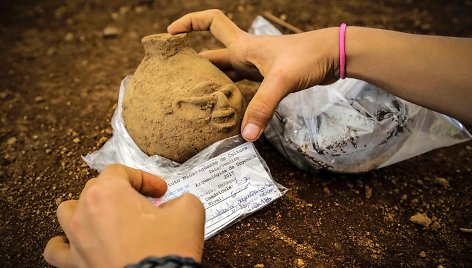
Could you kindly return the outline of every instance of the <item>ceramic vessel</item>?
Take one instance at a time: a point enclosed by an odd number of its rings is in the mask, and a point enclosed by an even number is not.
[[[188,46],[186,35],[157,34],[144,37],[142,41],[145,51],[145,56],[135,72],[126,90],[123,105],[123,118],[128,132],[139,147],[148,155],[156,154],[181,163],[185,161],[206,147],[219,140],[238,134],[246,105],[241,93],[235,84],[222,72],[206,59],[201,56]]]

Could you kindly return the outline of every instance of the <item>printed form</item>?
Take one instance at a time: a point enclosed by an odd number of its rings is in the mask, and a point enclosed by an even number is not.
[[[206,213],[205,232],[205,239],[207,239],[226,227],[238,219],[256,211],[283,195],[285,188],[273,181],[261,162],[257,153],[252,143],[247,142],[239,146],[205,162],[189,171],[185,174],[177,174],[172,178],[166,178],[169,187],[167,192],[162,198],[149,198],[156,206],[179,196],[186,192],[190,192],[198,197],[204,205]]]

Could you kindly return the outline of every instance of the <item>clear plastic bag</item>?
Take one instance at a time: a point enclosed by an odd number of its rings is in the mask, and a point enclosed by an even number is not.
[[[275,114],[264,133],[270,142],[290,161],[303,170],[314,171],[321,169],[346,173],[359,173],[387,166],[437,148],[448,146],[469,140],[471,136],[461,123],[452,118],[408,102],[363,81],[354,79],[346,79],[327,86],[317,86],[288,95],[278,106]],[[280,35],[279,31],[264,18],[258,16],[251,26],[250,33],[261,35],[265,34]]]
[[[157,155],[149,156],[142,152],[132,139],[126,129],[122,116],[122,103],[127,84],[130,78],[128,75],[121,83],[117,108],[112,118],[113,136],[97,151],[83,157],[84,161],[92,168],[100,172],[109,164],[118,163],[142,170],[161,177],[166,181],[169,187],[167,193],[161,198],[149,198],[151,202],[157,205],[177,197],[186,192],[196,195],[204,204],[206,212],[205,240],[238,220],[262,208],[284,194],[288,190],[273,180],[266,164],[253,145],[243,140],[241,136],[236,136],[214,143],[184,163],[180,164]]]

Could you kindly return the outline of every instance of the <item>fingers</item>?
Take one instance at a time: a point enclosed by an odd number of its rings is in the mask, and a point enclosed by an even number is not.
[[[83,194],[84,193],[88,190],[86,189],[88,189],[94,184],[96,183],[96,178],[91,178],[93,179],[89,179],[85,185],[80,195],[81,198]]]
[[[113,164],[106,167],[104,171],[98,176],[99,179],[118,180],[124,180],[132,185],[131,186],[139,192],[145,195],[153,197],[160,197],[166,193],[167,189],[167,184],[164,180],[159,177],[144,171],[128,167],[124,165],[118,164]]]
[[[167,31],[172,34],[183,33],[194,31],[205,31],[209,30],[215,37],[227,47],[237,38],[238,34],[244,32],[236,26],[230,19],[226,17],[222,11],[214,9],[198,12],[190,13],[185,15],[168,26]]]
[[[45,248],[43,255],[46,262],[53,266],[58,267],[74,267],[71,256],[70,245],[68,242],[66,237],[62,236],[56,236],[49,240]]]
[[[229,50],[225,48],[226,49],[219,49],[203,51],[199,53],[201,55],[206,58],[213,64],[226,74],[231,80],[236,81],[242,80],[242,78],[240,74],[233,69],[233,66],[230,60],[230,57]]]
[[[59,223],[61,227],[68,236],[69,233],[69,227],[68,222],[74,213],[77,206],[78,202],[77,200],[69,200],[62,202],[58,207],[56,212]]]
[[[247,107],[242,124],[241,131],[243,138],[249,141],[254,141],[258,139],[274,114],[277,106],[284,97],[289,94],[290,90],[287,86],[285,81],[290,81],[290,79],[284,78],[284,74],[280,72],[271,72],[264,79],[255,95]]]
[[[224,70],[232,69],[233,67],[230,60],[229,50],[225,48],[226,49],[205,50],[207,51],[200,52],[199,54],[208,59],[212,63],[219,68],[219,69]]]
[[[181,207],[186,210],[191,211],[200,215],[200,216],[203,220],[205,212],[204,207],[202,203],[195,195],[189,193],[185,193],[181,195],[181,196],[171,200],[159,206],[159,208],[167,210],[168,209],[178,209]]]

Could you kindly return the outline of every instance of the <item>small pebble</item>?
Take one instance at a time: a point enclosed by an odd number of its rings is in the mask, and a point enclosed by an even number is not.
[[[436,178],[435,182],[438,184],[443,186],[447,188],[448,186],[449,188],[449,181],[446,179],[441,177],[437,177],[439,178]]]
[[[75,143],[79,143],[81,140],[77,137],[73,139],[74,144]]]
[[[252,267],[254,268],[265,268],[265,265],[263,264],[257,264]]]
[[[39,96],[35,97],[34,101],[37,103],[40,103],[44,101],[44,98],[42,96]]]
[[[8,139],[7,142],[8,145],[12,145],[16,143],[17,139],[16,137],[12,137]]]
[[[372,197],[372,190],[374,190],[370,187],[366,185],[365,188],[365,190],[366,198],[369,199]]]
[[[4,159],[8,161],[12,161],[15,160],[16,157],[13,155],[11,155],[7,153],[7,154],[4,155]]]
[[[419,255],[421,258],[425,258],[427,254],[425,253],[427,252],[421,251]]]
[[[74,39],[74,34],[72,33],[67,33],[64,38],[64,41],[68,42],[72,42]]]
[[[329,188],[325,186],[323,189],[323,192],[326,194],[330,194],[330,192]]]
[[[110,38],[117,37],[120,33],[119,29],[113,26],[107,26],[103,31],[103,37],[106,38]]]
[[[436,231],[440,229],[441,228],[441,224],[438,222],[436,221],[432,223],[431,228],[432,230]]]
[[[432,221],[425,213],[419,213],[419,212],[412,216],[411,216],[409,220],[414,223],[420,225],[425,226],[423,227],[428,227],[431,225]]]
[[[305,267],[305,263],[303,259],[299,258],[298,257],[295,261],[295,267],[299,268],[303,268]]]
[[[56,206],[60,206],[58,205],[61,204],[63,201],[64,200],[60,197],[58,198],[56,198],[55,201]]]

